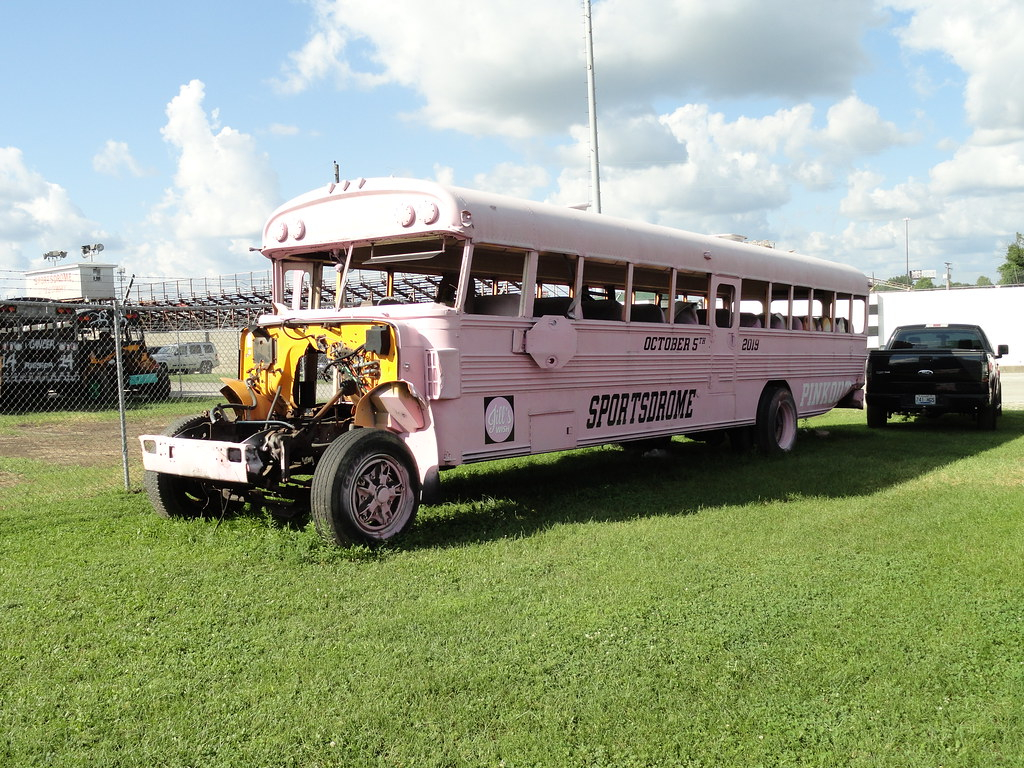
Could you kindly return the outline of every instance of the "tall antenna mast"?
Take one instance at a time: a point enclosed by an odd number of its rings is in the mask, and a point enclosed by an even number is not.
[[[590,0],[584,0],[585,29],[586,33],[586,50],[588,85],[589,124],[590,124],[592,205],[594,212],[601,213],[601,207],[598,146],[595,88],[593,42]]]

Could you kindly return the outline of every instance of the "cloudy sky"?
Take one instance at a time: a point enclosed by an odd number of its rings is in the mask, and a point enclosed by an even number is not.
[[[266,270],[265,259],[252,253],[266,216],[284,200],[332,180],[335,160],[344,178],[398,175],[436,179],[570,206],[591,199],[583,5],[581,0],[217,0],[140,3],[135,0],[6,0],[0,53],[0,296],[18,293],[20,271],[45,266],[43,252],[65,249],[76,260],[81,244],[104,242],[103,260],[122,265],[141,280]],[[908,250],[911,269],[952,269],[953,280],[995,279],[1007,245],[1024,226],[1024,6],[1013,0],[592,0],[603,212],[709,233],[731,232],[849,264],[882,278],[904,273]]]

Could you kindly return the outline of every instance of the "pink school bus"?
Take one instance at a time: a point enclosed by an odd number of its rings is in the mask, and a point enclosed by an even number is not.
[[[273,264],[273,311],[241,333],[238,378],[224,380],[224,404],[171,425],[164,434],[141,436],[148,491],[157,513],[166,517],[214,515],[235,504],[291,505],[308,510],[322,536],[337,544],[380,542],[399,535],[411,524],[420,502],[438,490],[440,471],[462,464],[612,443],[651,445],[680,434],[710,441],[724,435],[770,453],[790,451],[796,440],[798,419],[841,407],[861,407],[866,351],[867,277],[848,266],[750,244],[422,181],[398,179],[361,179],[316,189],[281,206],[266,223],[261,251]]]

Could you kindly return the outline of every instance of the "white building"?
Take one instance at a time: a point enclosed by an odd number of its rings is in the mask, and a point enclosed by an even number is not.
[[[83,300],[88,301],[107,301],[115,298],[114,264],[83,262],[27,271],[25,275],[27,297],[51,299],[57,301]]]
[[[885,342],[898,325],[922,323],[967,323],[980,325],[993,345],[1005,344],[1009,345],[1009,354],[1000,361],[1002,368],[1024,366],[1024,324],[1020,321],[1024,313],[1024,286],[989,286],[981,287],[911,291],[890,291],[871,293],[868,348],[876,348]]]

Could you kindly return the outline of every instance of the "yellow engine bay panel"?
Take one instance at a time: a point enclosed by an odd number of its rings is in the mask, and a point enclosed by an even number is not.
[[[398,380],[398,352],[394,329],[385,323],[356,322],[351,323],[307,324],[286,323],[248,328],[241,333],[239,376],[237,380],[225,379],[222,393],[231,403],[241,406],[239,418],[260,419],[295,417],[315,405],[318,381],[332,381],[335,398],[354,403],[380,384]]]

